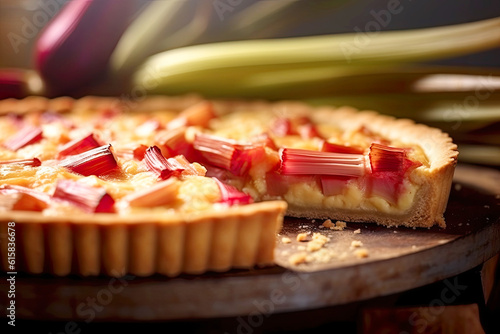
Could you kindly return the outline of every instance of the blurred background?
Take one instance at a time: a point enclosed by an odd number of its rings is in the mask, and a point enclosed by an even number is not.
[[[233,39],[225,28],[232,17],[238,20],[245,16],[245,11],[257,3],[261,3],[259,8],[263,13],[278,9],[277,3],[291,2],[296,4],[292,11],[288,11],[286,17],[269,24],[263,23],[257,24],[251,29],[239,33],[240,39],[300,36],[334,33],[352,33],[355,27],[363,28],[366,23],[373,20],[372,10],[379,11],[387,8],[389,0],[354,1],[332,0],[317,0],[313,1],[303,0],[265,0],[261,1],[251,0],[233,0],[236,6],[229,5],[232,9],[222,7],[223,19],[216,13],[217,0],[144,0],[137,2],[139,8],[153,1],[191,2],[193,11],[202,6],[209,7],[210,28],[206,30],[199,42],[207,42]],[[68,0],[0,0],[0,67],[33,68],[33,47],[36,39],[43,27]],[[500,1],[448,0],[435,1],[429,0],[422,1],[402,0],[398,2],[403,9],[400,13],[392,16],[389,24],[381,26],[381,30],[393,30],[410,29],[455,24],[500,16]],[[492,67],[500,66],[500,49],[495,49],[472,55],[450,59],[442,62],[447,64]],[[17,47],[12,45],[9,33],[16,34],[22,37]],[[186,19],[192,19],[191,15],[186,15]]]
[[[82,18],[73,13],[66,13],[56,26],[55,18],[67,4],[80,0],[0,0],[0,69],[29,70],[16,75],[31,84],[15,98],[35,94],[54,96],[112,95],[127,98],[141,98],[147,95],[197,93],[210,98],[241,98],[298,99],[312,104],[349,105],[362,109],[372,109],[398,117],[407,117],[442,129],[450,133],[460,147],[462,161],[498,167],[500,160],[500,23],[477,31],[472,37],[432,39],[432,35],[408,44],[405,37],[400,37],[365,58],[364,53],[377,44],[376,39],[389,31],[413,31],[417,29],[450,26],[500,17],[500,1],[450,0],[383,0],[361,1],[333,0],[156,0],[122,0],[94,1],[94,12],[89,8]],[[323,67],[318,72],[308,71],[298,72],[302,79],[288,73],[274,74],[272,65],[262,71],[240,65],[239,72],[224,69],[224,61],[205,60],[204,49],[168,56],[169,51],[192,45],[202,45],[218,42],[342,34],[350,34],[344,55],[334,55],[338,71]],[[357,65],[376,60],[397,58],[406,53],[416,54],[421,50],[431,55],[416,62],[403,62],[403,66],[387,61],[384,66],[366,71]],[[229,62],[252,63],[253,54],[259,55],[259,47],[240,46],[250,53],[247,59],[238,53],[238,47],[223,44],[216,51]],[[203,65],[206,72],[192,71],[191,57]],[[350,63],[346,53],[362,56],[358,63]],[[55,26],[50,33],[45,33],[45,44],[39,42],[47,25]],[[474,45],[488,39],[488,46],[477,49]],[[324,57],[328,57],[328,48],[335,52],[330,43],[325,43]],[[152,89],[145,88],[151,80],[156,84]],[[180,70],[183,74],[177,77],[170,74]],[[270,56],[270,64],[281,62]],[[452,51],[445,56],[447,44]],[[461,48],[451,49],[461,43]],[[296,56],[291,53],[283,58]],[[154,55],[165,54],[163,58]]]

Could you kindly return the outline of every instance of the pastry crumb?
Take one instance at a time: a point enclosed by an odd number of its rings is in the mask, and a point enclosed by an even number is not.
[[[458,184],[455,184],[454,188],[456,191],[460,191],[462,189],[462,185],[457,183]]]
[[[336,230],[341,231],[347,226],[346,222],[340,221],[336,221],[338,222],[334,223],[329,219],[328,219],[323,222],[322,226],[328,228],[332,230]]]
[[[299,252],[301,253],[296,253],[290,256],[289,259],[290,264],[295,265],[297,265],[302,264],[307,262],[307,253],[303,252]]]
[[[353,233],[356,234],[360,234],[361,233],[361,229],[356,229],[358,230],[354,230]]]
[[[297,234],[296,239],[296,240],[300,242],[305,241],[307,241],[309,233],[310,232],[304,232],[306,233],[301,233]]]
[[[306,250],[306,247],[302,245],[299,245],[297,248],[297,249],[302,251]]]
[[[322,248],[324,244],[321,243],[316,241],[311,241],[307,246],[307,251],[312,252],[318,251],[318,250]]]
[[[283,237],[282,239],[282,243],[287,244],[292,242],[290,238],[288,237]]]
[[[331,261],[333,259],[338,258],[338,255],[330,250],[325,248],[322,248],[315,252],[309,254],[307,258],[308,261],[318,263],[327,263]]]
[[[336,225],[329,219],[328,219],[324,221],[322,225],[323,227],[330,228]]]
[[[361,241],[357,240],[353,240],[351,243],[351,246],[349,247],[353,248],[357,248],[363,246],[363,243]]]
[[[344,230],[344,229],[347,225],[347,223],[343,221],[337,221],[335,225],[336,225],[334,229],[337,230]]]
[[[358,258],[367,258],[369,255],[368,251],[366,249],[362,248],[355,250],[354,253]]]
[[[484,205],[484,208],[489,209],[491,207],[488,205]]]

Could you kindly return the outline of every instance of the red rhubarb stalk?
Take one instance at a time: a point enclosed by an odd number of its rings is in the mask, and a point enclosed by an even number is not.
[[[175,129],[180,127],[193,126],[207,127],[211,119],[215,118],[215,113],[214,108],[212,102],[204,101],[187,108],[183,110],[175,119],[168,123],[167,128],[170,129]]]
[[[160,179],[165,180],[171,177],[176,177],[180,176],[185,169],[179,162],[174,159],[170,161],[162,155],[161,150],[156,146],[152,146],[147,149],[143,160],[145,164],[147,169],[157,175]]]
[[[117,166],[117,162],[112,150],[111,144],[107,144],[76,155],[70,156],[60,162],[59,165],[68,169],[75,173],[87,176],[94,175],[99,176],[108,174],[116,170]]]
[[[220,190],[221,197],[219,201],[221,203],[227,204],[231,206],[234,205],[241,205],[253,203],[253,200],[251,196],[239,190],[233,186],[222,182],[214,177],[213,179],[215,180]]]
[[[13,210],[36,211],[41,211],[48,207],[50,202],[50,197],[48,194],[25,187],[13,185],[4,185],[0,187],[0,195],[5,196],[5,203],[10,201],[8,209]],[[1,202],[4,202],[2,199]]]
[[[288,148],[284,148],[279,150],[281,163],[280,170],[281,173],[287,175],[325,175],[348,176],[358,177],[363,175],[365,169],[364,162],[364,158],[362,154],[332,153],[309,150]]]
[[[76,139],[64,145],[60,150],[58,154],[58,158],[63,158],[67,156],[79,154],[98,147],[102,145],[95,139],[94,134],[90,134],[83,138]]]
[[[197,134],[194,141],[193,146],[201,155],[205,163],[211,164],[217,167],[223,168],[238,176],[246,175],[247,173],[254,163],[264,158],[265,152],[263,145],[241,144],[233,140],[205,134]]]
[[[39,95],[43,94],[43,83],[36,71],[14,68],[7,68],[5,69],[0,69],[0,99],[12,98],[19,99],[34,95]]]
[[[12,151],[16,151],[28,145],[33,144],[40,141],[43,137],[43,133],[41,128],[36,126],[26,125],[13,135],[8,138],[3,144],[4,147]]]
[[[342,153],[359,154],[363,154],[364,150],[362,148],[354,146],[347,146],[331,143],[324,141],[322,145],[321,151],[335,153]]]
[[[135,12],[138,0],[123,1],[119,0],[73,0],[67,2],[64,6],[41,32],[35,45],[35,65],[42,77],[51,89],[53,94],[70,94],[81,88],[102,79],[107,70],[109,59],[122,34],[127,27]]]
[[[36,167],[41,166],[41,161],[37,158],[32,158],[30,159],[22,159],[6,160],[0,161],[0,165],[20,165],[25,166]]]
[[[84,211],[90,213],[111,213],[115,212],[114,207],[115,200],[108,194],[104,188],[88,186],[72,180],[59,180],[52,198],[58,200],[68,202],[80,208]]]

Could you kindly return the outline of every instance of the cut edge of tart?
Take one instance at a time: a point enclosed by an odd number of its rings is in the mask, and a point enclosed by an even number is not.
[[[276,233],[281,229],[284,214],[297,217],[334,219],[355,222],[371,222],[388,226],[431,227],[436,224],[445,228],[444,216],[458,154],[457,147],[445,132],[405,119],[397,119],[370,111],[359,111],[349,107],[324,107],[314,108],[298,102],[236,101],[212,100],[218,117],[241,111],[252,113],[258,111],[275,115],[314,114],[314,123],[330,122],[345,132],[363,131],[398,143],[404,147],[417,143],[426,163],[407,159],[407,149],[375,143],[361,150],[342,147],[333,142],[327,143],[334,152],[340,152],[341,162],[349,154],[347,161],[362,161],[363,175],[356,179],[356,187],[376,187],[379,180],[384,191],[384,176],[379,179],[370,178],[377,171],[384,175],[403,177],[411,181],[411,188],[403,190],[412,195],[402,209],[386,198],[382,200],[372,196],[388,210],[333,207],[327,203],[332,198],[325,187],[319,186],[317,176],[297,179],[297,189],[301,192],[303,186],[312,186],[316,197],[323,196],[326,207],[310,205],[299,197],[295,202],[289,195],[268,197],[267,188],[243,189],[220,182],[217,177],[210,176],[231,205],[224,210],[211,210],[178,214],[150,213],[146,210],[131,214],[93,213],[67,216],[49,215],[25,211],[0,211],[0,249],[2,256],[2,268],[8,272],[8,224],[15,221],[17,265],[20,269],[31,273],[51,273],[62,276],[72,273],[86,276],[104,274],[116,277],[128,273],[140,276],[148,276],[156,273],[171,276],[182,274],[199,274],[208,271],[224,271],[234,268],[248,268],[273,264]],[[74,109],[107,110],[112,114],[114,109],[150,111],[190,111],[168,123],[172,130],[207,125],[211,116],[203,112],[203,98],[196,95],[177,97],[152,96],[138,101],[89,96],[80,99],[31,97],[21,100],[0,100],[0,114],[26,115],[32,112],[47,111],[63,115]],[[196,152],[206,159],[217,158],[226,154],[260,154],[260,158],[269,151],[267,146],[278,149],[268,135],[259,138],[258,151],[252,146],[235,144],[229,151],[213,152],[213,134],[197,132],[201,148]],[[80,154],[63,158],[64,165],[72,167],[88,160],[77,150],[80,144],[102,153],[103,159],[114,154],[111,145],[100,146],[99,140],[87,135],[79,141],[70,141],[64,146],[61,155]],[[161,149],[143,146],[121,150],[119,154],[142,159],[151,154],[150,170],[167,179],[177,171],[166,162],[156,160],[156,156],[162,155]],[[236,168],[247,173],[252,166],[235,164],[232,158],[229,162],[223,159],[212,172],[221,177],[232,173],[238,186],[239,177]],[[317,129],[306,124],[300,126],[294,135],[304,138],[319,136]],[[183,152],[187,150],[177,131],[173,131],[163,138]],[[45,199],[26,191],[21,193],[33,207],[44,207]],[[398,159],[411,165],[408,173],[398,174],[390,170]],[[153,205],[150,197],[144,205],[144,196],[135,193],[132,200],[139,206]],[[36,157],[15,162],[31,166],[40,166],[40,161]],[[153,122],[145,122],[140,131],[149,131],[157,126]],[[283,121],[275,131],[287,133],[289,124]],[[282,147],[279,156],[273,153],[273,159],[280,159],[281,168],[285,167]],[[39,130],[29,131],[33,136],[32,142],[39,139]],[[26,145],[15,139],[8,145]],[[173,157],[167,159],[176,166],[184,160],[170,161]],[[328,184],[330,175],[319,179]],[[248,193],[253,195],[257,202],[251,203]],[[58,196],[65,197],[64,187]],[[348,178],[352,171],[349,165]],[[161,169],[165,163],[167,171]]]

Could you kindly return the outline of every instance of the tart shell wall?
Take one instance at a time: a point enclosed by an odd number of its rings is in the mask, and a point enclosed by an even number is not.
[[[9,222],[15,222],[16,242],[16,270],[33,274],[49,273],[59,276],[74,274],[85,276],[105,275],[118,277],[127,274],[142,276],[159,274],[173,277],[182,274],[199,274],[209,271],[226,271],[232,268],[251,268],[255,266],[273,265],[276,234],[281,229],[286,203],[281,201],[272,201],[233,208],[222,211],[193,216],[163,217],[148,215],[110,218],[103,214],[90,217],[46,217],[32,212],[17,212],[13,214],[0,214],[0,250],[2,257],[2,270],[8,271],[7,231]]]

